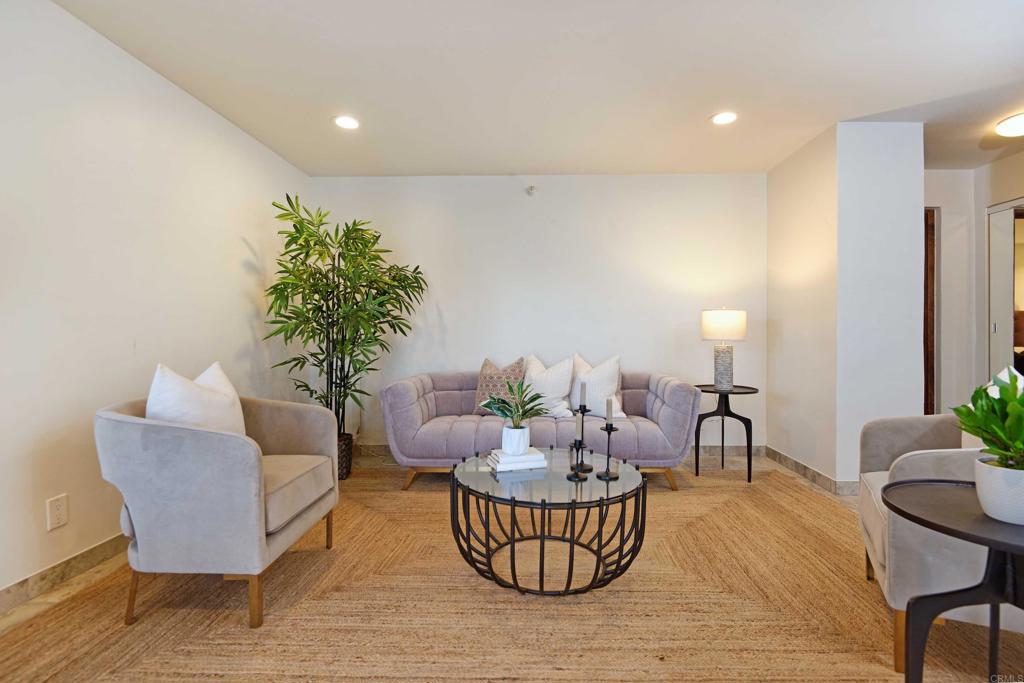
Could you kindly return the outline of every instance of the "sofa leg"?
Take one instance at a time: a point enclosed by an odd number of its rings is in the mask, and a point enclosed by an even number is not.
[[[416,468],[408,468],[405,480],[401,490],[408,490],[417,476],[418,472]]]
[[[894,670],[898,673],[904,673],[905,668],[906,650],[905,646],[906,628],[906,612],[903,610],[894,610],[894,617],[893,621],[894,627],[893,637],[894,647],[893,651],[894,661]]]
[[[328,512],[325,518],[326,526],[326,549],[330,550],[333,546],[333,509]]]
[[[263,591],[261,575],[250,575],[248,578],[248,592],[249,624],[250,628],[257,628],[261,626],[263,622]]]
[[[671,490],[676,491],[678,490],[678,486],[672,468],[654,467],[641,467],[643,468],[638,468],[641,472],[653,474],[660,474],[664,475]]]
[[[866,578],[869,582],[875,580],[875,576],[874,569],[869,556],[865,549],[865,568]]]
[[[131,568],[131,574],[128,597],[125,616],[125,625],[133,625],[137,620],[134,614],[134,610],[137,594],[139,578],[139,573]]]

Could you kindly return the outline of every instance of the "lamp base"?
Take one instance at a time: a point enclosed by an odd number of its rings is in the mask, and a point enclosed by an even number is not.
[[[714,346],[714,384],[716,389],[723,390],[730,390],[734,388],[733,379],[733,345],[722,344]]]

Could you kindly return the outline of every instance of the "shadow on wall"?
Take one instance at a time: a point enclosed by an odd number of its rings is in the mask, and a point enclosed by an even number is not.
[[[233,356],[237,366],[247,368],[246,386],[251,387],[251,393],[256,396],[284,400],[304,400],[292,387],[285,368],[274,368],[273,365],[289,356],[289,350],[279,338],[265,339],[270,330],[266,323],[266,310],[267,302],[264,293],[270,278],[266,265],[271,260],[247,239],[241,239],[249,255],[241,264],[243,270],[250,278],[253,284],[247,299],[248,311],[249,344],[238,349]]]

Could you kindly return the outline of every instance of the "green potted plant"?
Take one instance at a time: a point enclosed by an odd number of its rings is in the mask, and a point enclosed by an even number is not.
[[[390,251],[380,247],[381,233],[367,227],[369,222],[356,220],[343,226],[328,223],[329,213],[317,208],[314,212],[301,205],[299,198],[286,195],[286,204],[272,203],[280,212],[276,218],[292,226],[278,233],[285,238],[284,249],[277,261],[277,279],[268,289],[268,324],[273,328],[266,338],[280,336],[287,345],[297,340],[303,347],[301,352],[275,365],[287,367],[293,381],[297,388],[334,412],[339,424],[339,478],[345,479],[351,470],[353,436],[346,431],[346,408],[349,398],[362,409],[362,397],[369,395],[359,385],[383,355],[391,350],[389,334],[407,335],[411,328],[409,317],[420,302],[427,285],[419,266],[394,265],[384,258]],[[317,370],[317,381],[310,383],[305,372],[309,365]]]
[[[544,416],[548,413],[542,404],[544,396],[533,391],[531,386],[521,380],[516,384],[506,381],[507,397],[491,395],[480,406],[509,421],[511,425],[504,425],[502,432],[502,451],[510,455],[520,455],[526,453],[530,444],[530,436],[529,427],[523,423],[531,418]]]
[[[987,515],[1005,522],[1024,525],[1024,397],[1021,376],[1010,367],[993,378],[991,384],[979,387],[974,392],[970,403],[952,409],[959,419],[962,430],[981,439],[985,446],[980,457],[975,460],[975,480],[980,504]]]

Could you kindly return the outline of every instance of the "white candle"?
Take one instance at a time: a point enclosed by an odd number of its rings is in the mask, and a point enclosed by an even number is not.
[[[611,422],[613,414],[613,405],[612,398],[608,397],[606,400],[606,421]]]
[[[577,439],[581,441],[583,440],[583,432],[584,416],[582,412],[577,412]]]
[[[587,387],[586,382],[581,382],[580,393],[579,401],[580,405],[586,405],[586,389]]]

